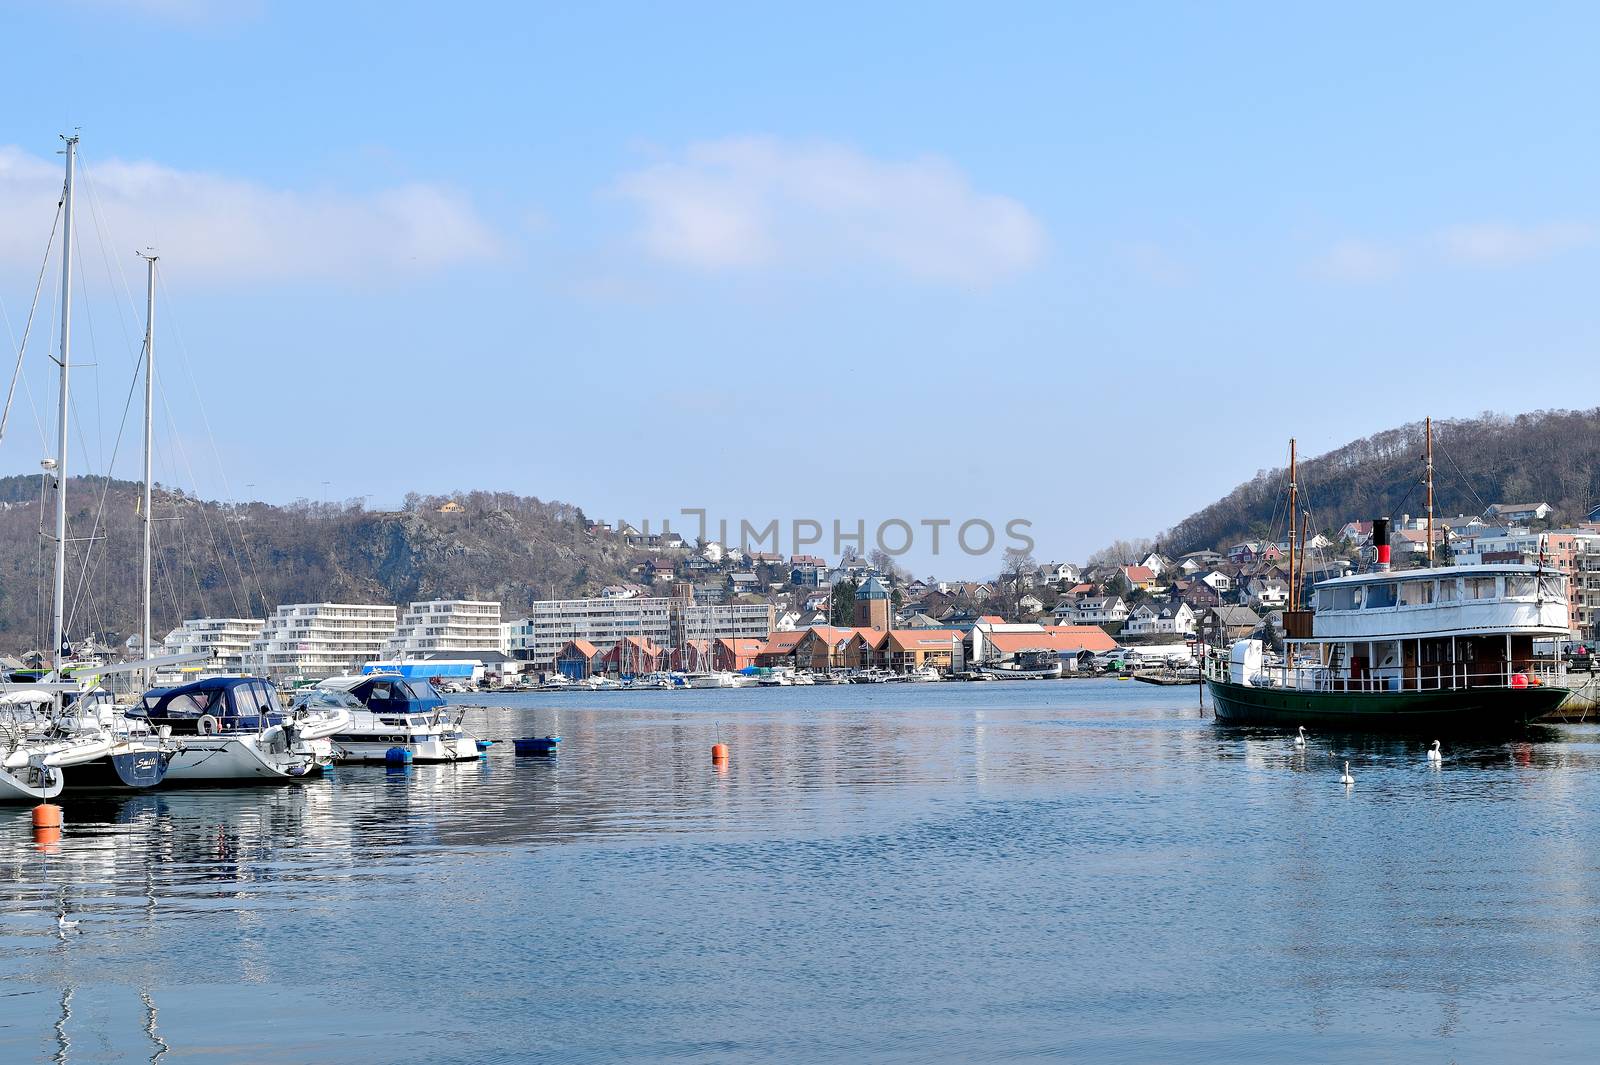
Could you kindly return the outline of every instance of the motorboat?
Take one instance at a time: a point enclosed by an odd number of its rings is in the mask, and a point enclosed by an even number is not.
[[[340,708],[350,715],[346,724],[332,737],[336,762],[387,762],[391,749],[398,748],[410,754],[410,762],[425,763],[472,761],[482,757],[477,738],[467,733],[462,722],[466,707],[450,705],[425,679],[386,672],[329,678],[302,693],[297,706]]]
[[[937,668],[927,665],[910,670],[903,675],[903,680],[908,683],[938,683],[944,678]]]
[[[334,736],[349,724],[348,710],[331,707],[306,708],[294,713],[284,712],[270,683],[255,677],[207,678],[174,688],[147,692],[143,706],[128,715],[142,717],[177,744],[166,775],[171,783],[218,783],[291,779],[313,775],[332,762]]]
[[[736,675],[725,671],[694,672],[687,674],[685,679],[688,687],[700,689],[715,688],[732,688],[738,686]]]

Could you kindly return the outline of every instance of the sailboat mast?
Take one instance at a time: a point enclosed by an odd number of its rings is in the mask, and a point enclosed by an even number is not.
[[[1289,584],[1288,607],[1291,612],[1297,610],[1298,591],[1296,579],[1295,553],[1296,547],[1295,526],[1298,506],[1296,438],[1291,438],[1289,498],[1288,544],[1289,550]]]
[[[1431,569],[1434,559],[1434,473],[1431,425],[1431,416],[1425,418],[1425,465],[1426,504],[1427,524],[1427,564]]]
[[[61,315],[59,364],[59,390],[54,579],[52,636],[52,657],[58,681],[63,663],[66,558],[69,386],[71,316],[71,288],[74,206],[74,174],[78,136],[65,136],[65,178],[63,192]]]
[[[141,655],[146,660],[150,659],[151,621],[152,515],[153,400],[153,359],[156,270],[157,255],[143,254],[147,264],[147,324],[145,340],[145,406],[144,439],[142,591]],[[147,665],[143,671],[143,683],[147,689],[153,684],[151,668]]]

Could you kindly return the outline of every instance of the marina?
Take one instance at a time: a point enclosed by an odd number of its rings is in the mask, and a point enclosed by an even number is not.
[[[882,685],[760,690],[509,696],[470,719],[492,738],[560,732],[560,755],[522,758],[498,743],[481,762],[421,766],[337,766],[327,775],[268,789],[199,788],[63,801],[68,823],[58,845],[35,846],[25,808],[0,809],[0,1058],[231,1061],[733,1060],[994,1059],[1341,1062],[1365,1056],[1468,1062],[1584,1060],[1595,1036],[1585,983],[1600,943],[1600,872],[1584,856],[1600,845],[1600,728],[1576,725],[1445,747],[1437,764],[1421,740],[1331,737],[1219,726],[1195,707],[1194,691],[1097,680],[1066,684]],[[730,752],[720,768],[707,755],[719,740]],[[1218,994],[1248,980],[1252,995]],[[1356,785],[1338,784],[1346,760]]]

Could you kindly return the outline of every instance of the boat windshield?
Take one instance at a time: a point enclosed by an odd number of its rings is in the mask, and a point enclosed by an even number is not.
[[[220,716],[225,707],[224,689],[220,688],[209,689],[182,693],[172,696],[162,709],[163,716],[174,718],[197,718],[206,713]]]
[[[295,705],[298,710],[329,710],[338,709],[355,710],[364,709],[361,703],[347,692],[318,688],[311,688],[297,695]]]

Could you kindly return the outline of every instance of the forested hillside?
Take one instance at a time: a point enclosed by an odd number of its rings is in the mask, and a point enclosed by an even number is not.
[[[588,533],[582,513],[572,506],[508,494],[475,492],[450,497],[464,509],[458,513],[440,513],[444,498],[409,498],[405,512],[368,512],[355,505],[302,503],[281,507],[258,503],[228,506],[158,489],[155,502],[154,633],[160,637],[183,618],[206,616],[260,617],[280,603],[329,600],[399,603],[435,597],[499,599],[511,619],[536,599],[575,592],[620,579],[636,556],[614,535]],[[69,485],[68,633],[76,639],[92,633],[119,639],[138,630],[142,526],[137,483],[75,477]],[[40,540],[40,477],[0,477],[0,649],[13,652],[49,643],[44,627],[51,597],[49,545]],[[45,499],[45,523],[54,523],[53,499]]]
[[[1477,514],[1493,503],[1547,502],[1556,508],[1557,520],[1578,521],[1600,500],[1600,408],[1584,411],[1544,411],[1511,417],[1489,414],[1473,419],[1435,422],[1435,511],[1439,515]],[[1424,424],[1417,422],[1352,442],[1322,456],[1301,460],[1299,470],[1302,504],[1311,510],[1313,527],[1330,534],[1346,521],[1376,516],[1423,513]],[[1217,502],[1184,519],[1161,537],[1162,549],[1174,554],[1222,547],[1244,539],[1283,535],[1286,473],[1282,468],[1264,471]]]

